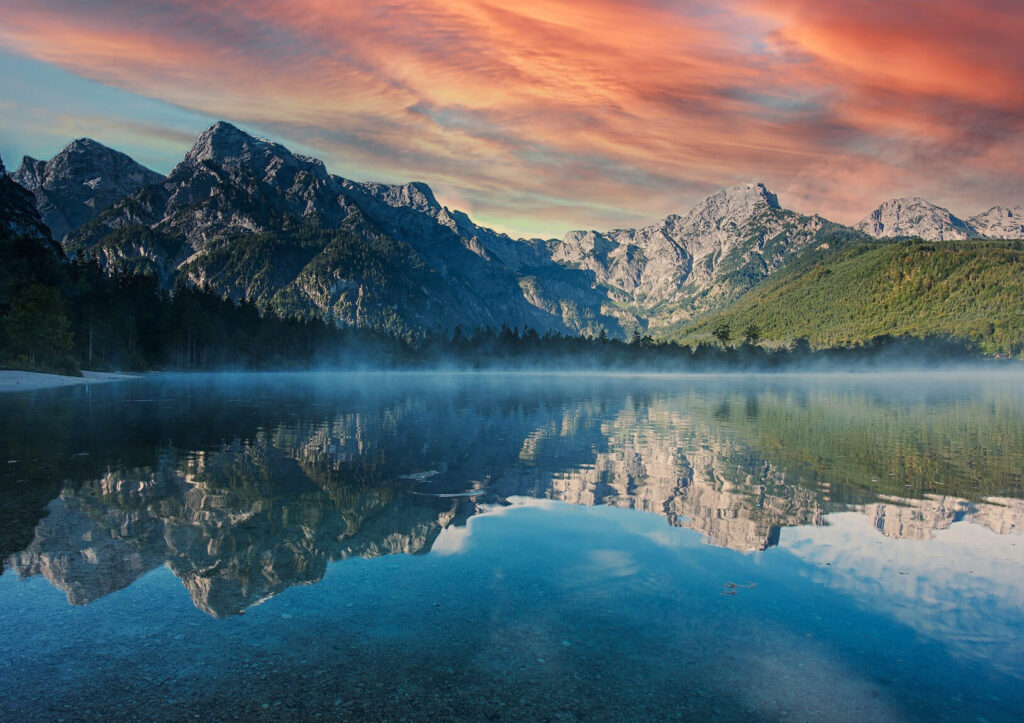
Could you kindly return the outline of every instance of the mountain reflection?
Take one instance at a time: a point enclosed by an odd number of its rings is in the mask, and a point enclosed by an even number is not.
[[[11,557],[9,566],[22,576],[41,574],[67,593],[69,603],[86,604],[127,585],[149,570],[164,563],[180,578],[199,608],[217,617],[238,613],[294,585],[313,583],[321,579],[329,562],[350,557],[372,557],[395,553],[414,553],[427,550],[441,529],[454,521],[460,504],[413,497],[393,485],[332,484],[323,476],[306,473],[301,462],[263,439],[239,449],[189,456],[181,467],[168,455],[154,468],[112,472],[52,501],[28,549]]]
[[[831,436],[837,450],[852,450],[828,460],[809,441],[787,446],[785,439],[808,436],[808,418],[827,426],[822,409],[836,403],[833,397],[789,399],[768,393],[735,397],[652,394],[543,396],[519,403],[508,398],[465,404],[449,397],[411,394],[364,404],[306,401],[287,412],[278,407],[269,416],[278,420],[216,445],[157,449],[148,467],[111,463],[101,476],[66,481],[60,494],[49,502],[28,546],[8,556],[7,566],[21,576],[41,575],[66,593],[71,604],[86,604],[128,585],[153,568],[166,564],[187,588],[197,608],[217,617],[237,614],[290,587],[320,581],[330,562],[347,558],[428,552],[442,530],[518,497],[553,499],[577,505],[607,505],[663,515],[669,524],[699,531],[710,544],[749,553],[777,545],[782,527],[827,524],[827,513],[854,510],[870,517],[877,531],[889,537],[923,539],[959,521],[979,524],[999,534],[1019,533],[1024,525],[1024,501],[982,494],[974,500],[932,493],[913,499],[890,493],[895,483],[858,467],[854,444]],[[904,438],[892,447],[884,436],[864,451],[888,460],[903,486],[916,486],[942,462],[929,440],[919,461]],[[1010,421],[986,408],[984,417],[1005,432]],[[844,413],[873,402],[859,396],[843,404]],[[1021,439],[1003,434],[998,443],[1020,451]],[[968,469],[990,473],[984,461],[960,460]],[[957,406],[955,424],[964,424],[963,410]],[[936,435],[944,434],[941,422],[932,421]]]

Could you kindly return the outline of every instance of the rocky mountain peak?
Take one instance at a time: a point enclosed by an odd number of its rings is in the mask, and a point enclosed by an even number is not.
[[[247,174],[272,180],[277,177],[281,169],[286,168],[292,171],[304,170],[323,180],[328,177],[325,168],[321,161],[292,153],[288,148],[273,141],[252,135],[225,121],[218,121],[200,135],[192,148],[185,156],[184,164],[192,166],[206,162],[212,162],[232,174]],[[292,177],[288,174],[289,183]]]
[[[63,154],[90,153],[105,153],[107,152],[114,153],[118,152],[88,137],[83,137],[74,140],[62,149]]]
[[[200,134],[192,148],[186,155],[185,159],[197,162],[209,160],[219,161],[239,156],[250,151],[252,147],[262,146],[270,142],[254,137],[225,121],[218,121]]]
[[[94,218],[107,207],[143,187],[160,181],[163,176],[139,164],[128,156],[89,138],[79,138],[65,146],[50,161],[42,161],[26,156],[17,172],[12,175],[13,179],[34,194],[40,215],[58,240]]]
[[[437,210],[441,208],[432,190],[425,182],[411,182],[406,184],[390,187],[389,192],[385,194],[386,201],[393,206],[405,206],[420,210],[426,210],[430,209]]]
[[[980,234],[991,238],[1012,239],[1024,239],[1024,207],[1017,205],[1011,207],[995,206],[984,212],[973,217],[968,221]]]
[[[801,216],[781,208],[777,196],[760,183],[744,183],[720,190],[701,201],[683,216],[671,215],[653,225],[636,229],[617,229],[603,233],[592,231],[569,232],[562,243],[552,248],[552,257],[556,262],[593,272],[597,283],[632,301],[637,318],[647,318],[648,329],[676,324],[740,294],[749,284],[748,280],[769,275],[795,253],[813,243],[824,222],[821,218]]]
[[[701,221],[720,227],[723,223],[744,221],[765,210],[780,208],[777,196],[771,192],[761,183],[744,183],[725,188],[707,197],[690,210],[681,221],[688,225]]]
[[[725,253],[748,234],[741,229],[747,228],[757,217],[781,210],[777,197],[761,183],[744,183],[725,188],[705,198],[682,217],[669,217],[663,223],[666,234],[685,246],[692,257],[698,259],[712,253]]]
[[[952,214],[948,209],[936,205],[920,197],[902,197],[885,201],[854,227],[859,230],[879,238],[888,238],[904,236],[912,236],[930,240],[959,240],[979,236],[978,232],[968,223]]]
[[[20,166],[12,175],[19,184],[28,189],[33,190],[40,188],[43,184],[45,174],[46,162],[39,160],[25,154],[22,158]]]
[[[7,175],[6,169],[3,163],[2,158],[0,158],[0,178],[5,178]]]
[[[429,185],[423,182],[414,181],[407,184],[406,185],[411,199],[433,206],[438,206],[439,204],[432,190]]]
[[[777,196],[773,192],[769,191],[762,182],[737,184],[726,188],[714,195],[721,195],[737,203],[743,203],[758,206],[766,206],[772,208],[780,208]]]
[[[38,176],[35,180],[37,185],[54,184],[64,180],[79,180],[92,174],[102,175],[112,172],[123,175],[136,175],[143,177],[146,183],[157,182],[161,176],[137,163],[127,155],[106,146],[90,138],[78,138],[65,146],[52,158],[44,163],[29,156],[25,156],[17,175],[27,175],[34,174]],[[31,190],[35,190],[33,183],[22,183]]]
[[[890,199],[880,204],[879,209],[897,209],[902,208],[906,209],[915,208],[926,208],[931,210],[944,211],[948,210],[919,196],[906,196]]]

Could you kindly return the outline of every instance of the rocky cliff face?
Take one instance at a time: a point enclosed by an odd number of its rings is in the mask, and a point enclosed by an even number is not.
[[[225,122],[209,128],[168,177],[133,193],[66,238],[68,250],[97,253],[107,265],[156,273],[169,286],[178,278],[209,285],[235,298],[270,304],[285,314],[308,313],[332,316],[343,324],[386,327],[396,331],[506,325],[564,332],[624,336],[635,327],[664,327],[724,304],[779,268],[791,255],[819,242],[820,233],[837,226],[815,216],[802,216],[781,208],[776,197],[761,184],[740,185],[714,194],[683,216],[672,215],[649,228],[569,233],[563,240],[515,240],[473,223],[466,214],[443,207],[426,184],[360,183],[328,174],[321,162],[299,155],[272,141],[253,137]]]
[[[48,241],[52,238],[50,232],[38,213],[33,195],[14,180],[7,172],[0,159],[0,237],[14,238],[19,237],[39,238]]]
[[[876,238],[915,237],[932,241],[945,241],[978,238],[1005,239],[1024,239],[1024,209],[1020,206],[1007,207],[995,206],[983,213],[965,220],[956,216],[946,209],[918,197],[893,199],[885,202],[854,227]]]
[[[1007,239],[1024,239],[1024,207],[1017,205],[1011,207],[995,206],[983,213],[970,218],[968,222],[980,235],[990,238]]]
[[[137,190],[160,180],[161,176],[137,163],[129,157],[88,138],[74,140],[49,161],[41,161],[26,156],[17,172],[13,174],[14,180],[34,193],[37,206],[44,221],[58,240],[94,218],[106,208]]]
[[[307,313],[332,316],[343,324],[385,327],[397,332],[441,328],[513,325],[573,332],[616,326],[615,319],[601,317],[601,297],[578,279],[566,284],[563,277],[574,272],[558,269],[544,257],[541,242],[520,242],[472,224],[466,216],[440,206],[427,185],[361,184],[328,174],[320,161],[295,154],[279,144],[246,134],[228,123],[217,123],[201,135],[180,164],[163,180],[131,194],[66,239],[69,250],[97,253],[108,266],[155,272],[168,286],[178,279],[209,285],[234,298],[269,304],[286,314]],[[574,314],[562,313],[561,298],[543,290],[531,268],[543,266],[555,294],[570,293]]]
[[[832,224],[817,216],[803,216],[781,208],[775,195],[760,184],[740,184],[711,195],[684,215],[671,215],[654,225],[639,229],[622,229],[601,233],[594,231],[574,231],[552,250],[554,261],[593,273],[597,283],[609,288],[612,297],[635,317],[647,319],[651,327],[665,326],[692,318],[696,314],[723,305],[777,269],[796,252],[817,243],[818,233]]]
[[[961,240],[978,236],[977,232],[970,224],[955,216],[946,209],[935,205],[919,197],[909,197],[887,200],[854,227],[876,238],[889,238],[907,236],[939,241],[948,240]]]

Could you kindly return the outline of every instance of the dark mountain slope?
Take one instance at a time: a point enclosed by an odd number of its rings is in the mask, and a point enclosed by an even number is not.
[[[137,190],[160,180],[161,176],[139,164],[126,155],[87,138],[74,140],[49,161],[40,161],[26,156],[13,179],[34,193],[37,206],[44,221],[58,240],[94,218],[106,208]]]
[[[382,326],[399,333],[442,328],[513,325],[568,332],[593,331],[606,327],[625,334],[614,319],[601,316],[602,292],[592,289],[588,274],[560,268],[544,257],[537,242],[517,242],[480,227],[440,206],[426,185],[359,184],[328,174],[321,162],[293,153],[279,144],[251,136],[226,123],[218,123],[202,134],[184,160],[164,180],[137,191],[104,212],[66,239],[68,251],[96,254],[105,266],[154,273],[167,288],[180,280],[206,285],[235,299],[271,305],[281,314],[315,314],[349,325]],[[547,285],[558,293],[572,293],[572,299],[546,299],[534,274],[529,278],[504,260],[547,268]]]

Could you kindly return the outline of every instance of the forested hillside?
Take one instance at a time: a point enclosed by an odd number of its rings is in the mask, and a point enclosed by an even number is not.
[[[863,342],[879,335],[952,336],[971,340],[987,353],[1020,356],[1024,353],[1024,242],[1012,241],[929,242],[910,240],[893,243],[864,243],[831,253],[819,251],[796,261],[728,307],[679,330],[674,338],[685,343],[722,338],[739,341],[750,331],[763,343],[777,346],[805,336],[813,347],[826,347]]]

